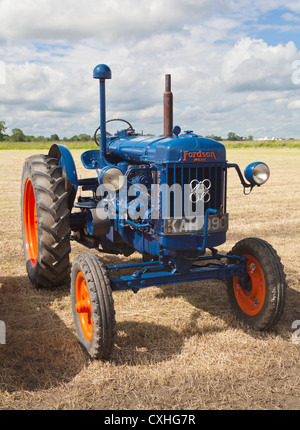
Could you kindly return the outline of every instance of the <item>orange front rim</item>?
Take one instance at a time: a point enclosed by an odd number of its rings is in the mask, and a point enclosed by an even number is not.
[[[27,179],[25,184],[24,191],[23,217],[24,219],[24,233],[25,237],[26,249],[29,261],[32,267],[35,267],[37,263],[38,245],[38,237],[37,218],[35,197],[33,188],[31,180]]]
[[[79,320],[84,337],[90,342],[92,340],[93,332],[92,312],[91,305],[88,288],[83,275],[82,272],[78,272],[76,280],[76,300],[75,309],[78,314]]]
[[[238,277],[233,277],[233,284],[235,296],[239,306],[244,313],[250,316],[256,316],[262,309],[265,301],[266,289],[265,280],[262,268],[258,261],[251,255],[245,255],[247,258],[247,273],[249,277],[249,288],[242,288],[239,283]]]

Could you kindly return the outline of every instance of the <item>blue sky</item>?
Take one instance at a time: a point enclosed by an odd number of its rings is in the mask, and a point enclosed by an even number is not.
[[[279,9],[272,10],[259,16],[256,24],[250,26],[249,31],[249,35],[254,38],[261,38],[269,44],[274,46],[278,44],[285,44],[292,40],[299,50],[300,48],[300,15],[293,13],[284,7],[280,7]],[[297,23],[297,17],[299,20]]]
[[[107,117],[128,119],[139,132],[161,134],[163,130],[163,113],[162,100],[165,73],[171,73],[174,98],[174,121],[184,129],[193,130],[202,135],[216,134],[225,138],[230,130],[242,136],[267,137],[300,137],[300,19],[300,2],[295,0],[263,0],[138,0],[71,0],[0,0],[0,120],[5,121],[9,132],[14,128],[21,128],[26,134],[50,136],[56,132],[61,138],[83,133],[93,134],[99,123],[98,83],[92,79],[93,68],[100,63],[109,64],[114,77],[107,85]]]

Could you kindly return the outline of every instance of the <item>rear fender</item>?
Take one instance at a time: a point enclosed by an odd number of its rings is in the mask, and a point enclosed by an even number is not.
[[[66,189],[69,193],[69,209],[71,210],[73,206],[75,199],[78,187],[78,180],[76,168],[72,155],[70,151],[65,145],[55,144],[51,146],[48,155],[58,160],[58,164],[62,167],[63,176],[64,174],[66,177]]]

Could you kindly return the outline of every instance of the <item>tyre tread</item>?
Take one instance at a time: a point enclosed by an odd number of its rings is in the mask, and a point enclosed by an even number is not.
[[[97,255],[89,253],[85,253],[76,257],[72,265],[71,278],[71,288],[72,306],[76,328],[80,343],[92,358],[107,360],[110,356],[114,345],[116,331],[115,326],[116,325],[115,316],[114,304],[110,282],[106,269],[101,260]],[[76,291],[75,293],[76,278],[79,270],[81,270],[85,278],[89,291],[90,299],[92,303],[93,311],[92,317],[93,319],[93,338],[91,342],[87,342],[81,331],[75,309],[75,303]]]
[[[34,189],[36,201],[38,224],[38,255],[36,267],[32,269],[27,263],[27,270],[30,278],[36,287],[41,288],[50,288],[58,286],[65,282],[69,278],[70,272],[69,255],[71,251],[70,244],[70,228],[69,221],[70,211],[68,208],[68,194],[65,190],[61,167],[58,164],[58,160],[46,155],[34,155],[25,159],[22,182],[22,202],[23,196],[24,185],[27,178],[31,179]],[[24,241],[24,249],[26,261],[27,261],[26,249]]]
[[[270,295],[268,302],[257,316],[253,317],[247,315],[240,309],[235,297],[232,278],[227,281],[227,289],[231,305],[237,317],[254,329],[264,331],[272,329],[278,322],[282,315],[284,309],[286,298],[286,288],[287,290],[286,277],[281,260],[276,251],[267,241],[254,237],[250,237],[239,242],[234,246],[230,254],[235,255],[251,254],[256,257],[259,256],[259,262],[265,275],[265,281],[268,285],[269,290],[268,294]]]

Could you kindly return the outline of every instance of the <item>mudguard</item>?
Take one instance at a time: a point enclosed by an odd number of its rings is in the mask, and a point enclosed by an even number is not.
[[[66,189],[69,193],[69,209],[71,210],[73,206],[75,199],[78,187],[78,180],[76,168],[72,155],[70,151],[65,145],[55,144],[51,146],[48,155],[54,158],[58,159],[59,166],[61,164],[63,174],[66,176],[67,180],[66,185]]]

